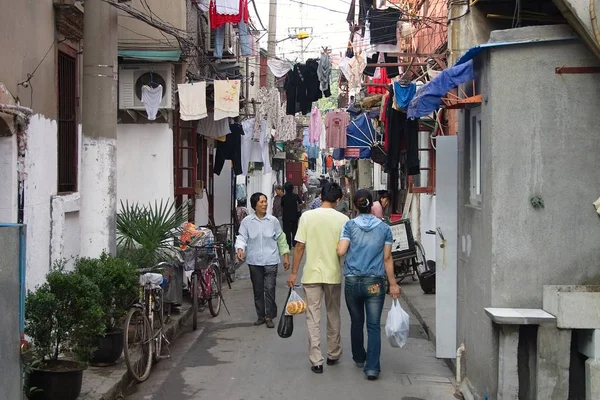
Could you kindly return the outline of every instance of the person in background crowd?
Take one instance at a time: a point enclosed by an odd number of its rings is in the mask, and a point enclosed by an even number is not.
[[[381,317],[385,300],[386,286],[386,276],[389,287],[389,291],[392,298],[397,299],[400,295],[400,288],[395,279],[393,262],[391,249],[393,241],[391,227],[370,213],[373,203],[371,194],[365,190],[358,190],[354,196],[353,203],[359,213],[357,217],[345,223],[337,249],[338,256],[346,256],[344,267],[345,283],[345,297],[351,320],[351,342],[353,359],[358,367],[363,368],[365,374],[369,380],[376,380],[380,374],[381,332]],[[364,345],[364,334],[365,310],[368,339],[366,352]]]
[[[296,284],[298,271],[306,248],[307,258],[303,271],[302,282],[305,292],[307,307],[306,316],[309,338],[309,358],[312,365],[311,370],[315,373],[323,373],[324,358],[321,351],[321,303],[324,296],[327,315],[327,365],[336,365],[342,353],[340,309],[342,276],[340,262],[336,250],[342,228],[349,218],[333,209],[343,194],[339,185],[335,183],[328,183],[322,189],[321,193],[323,202],[320,208],[306,211],[300,219],[298,230],[295,238],[297,242],[294,254],[293,267],[287,282],[288,286],[292,287]]]
[[[385,211],[390,202],[390,194],[386,191],[382,191],[379,195],[379,201],[372,202],[371,213],[381,220],[384,217]]]
[[[312,202],[310,206],[311,211],[313,209],[319,208],[322,204],[321,194],[319,193]]]
[[[326,182],[327,184],[327,180],[324,175],[321,175],[319,179],[320,184],[319,187],[320,188],[322,188],[325,184]]]
[[[347,216],[350,214],[349,205],[346,194],[347,193],[343,192],[342,198],[338,203],[335,208],[337,211],[342,213]]]
[[[267,328],[274,328],[273,320],[277,315],[277,306],[275,300],[277,269],[283,254],[285,270],[289,269],[289,247],[279,223],[275,217],[267,214],[268,203],[267,196],[262,193],[255,193],[250,197],[251,207],[255,210],[255,214],[245,217],[242,221],[235,245],[237,256],[240,261],[246,260],[249,267],[254,296],[255,307],[258,318],[254,325],[259,325],[266,323]]]
[[[282,222],[283,213],[282,206],[282,202],[283,190],[282,186],[278,185],[275,188],[275,195],[273,201],[273,216],[275,216],[279,221],[281,226],[283,227]]]
[[[326,163],[327,172],[329,173],[332,171],[333,167],[333,158],[331,155],[327,155],[326,160],[325,159]]]
[[[241,199],[237,201],[236,213],[238,226],[239,226],[244,218],[249,215],[249,213],[247,207],[247,200],[245,199]]]
[[[300,206],[302,203],[302,199],[293,191],[294,187],[291,182],[287,182],[284,187],[285,193],[282,197],[281,203],[282,207],[282,212],[283,230],[286,236],[287,242],[289,247],[292,248],[298,225],[298,221],[300,217]]]

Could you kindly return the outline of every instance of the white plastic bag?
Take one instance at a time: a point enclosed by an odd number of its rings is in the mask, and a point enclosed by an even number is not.
[[[385,328],[386,335],[389,342],[392,347],[397,347],[402,348],[406,344],[409,333],[409,316],[402,308],[399,300],[395,299],[394,298],[392,306],[388,313]]]
[[[294,315],[304,313],[306,310],[306,302],[302,298],[296,291],[297,290],[292,289],[289,297],[287,301],[285,306],[286,310],[285,315]]]

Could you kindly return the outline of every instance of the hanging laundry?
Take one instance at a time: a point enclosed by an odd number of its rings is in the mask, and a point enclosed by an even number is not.
[[[269,154],[269,148],[270,134],[267,130],[266,120],[261,121],[261,131],[259,140],[254,140],[252,137],[254,130],[255,119],[251,118],[242,122],[241,124],[244,134],[241,139],[241,154],[242,174],[247,177],[250,162],[259,162],[263,163],[263,173],[267,173],[272,171]]]
[[[316,105],[312,111],[309,126],[309,143],[318,143],[322,132],[321,130],[322,126],[322,117],[320,111]]]
[[[229,9],[238,10],[234,13],[221,13],[215,0],[210,2],[209,13],[209,17],[211,30],[222,26],[227,23],[238,23],[241,21],[248,23],[249,19],[248,6],[248,0],[226,0],[236,3],[236,6]]]
[[[337,110],[327,113],[325,120],[327,145],[328,148],[346,148],[346,130],[350,121],[348,114],[344,111],[340,110]]]
[[[178,93],[180,109],[180,119],[186,121],[195,120],[199,120],[207,117],[206,94],[206,82],[201,82],[184,84],[178,84]]]
[[[390,7],[385,9],[377,9],[373,8],[368,11],[368,20],[370,27],[370,40],[371,44],[388,44],[397,45],[397,24],[402,15],[401,10]]]
[[[426,84],[419,88],[415,96],[408,107],[408,118],[412,119],[425,116],[440,108],[441,98],[447,94],[450,90],[474,78],[473,61],[471,60],[465,63],[453,66],[444,70],[437,76]]]
[[[214,119],[218,120],[229,117],[231,118],[239,116],[240,80],[216,80],[214,83],[214,92],[215,96],[214,105]]]
[[[158,85],[157,87],[153,88],[147,85],[142,85],[142,103],[144,104],[147,114],[148,120],[152,121],[156,119],[156,116],[160,107],[163,95],[163,89],[162,85]]]
[[[325,94],[325,98],[330,96],[330,85],[331,69],[332,67],[330,58],[327,54],[323,53],[320,57],[317,70],[318,77],[320,84],[320,90],[325,93],[329,91],[329,96]]]
[[[256,98],[258,104],[257,105],[254,131],[252,137],[257,140],[259,139],[261,130],[260,126],[260,122],[265,119],[267,120],[267,126],[277,128],[278,126],[278,121],[281,110],[280,98],[279,91],[275,88],[268,89],[265,87],[261,87],[258,91]]]
[[[405,173],[408,175],[416,175],[420,174],[420,170],[418,144],[418,135],[419,119],[412,120],[407,118],[407,114],[402,111],[397,111],[392,107],[394,94],[391,84],[389,88],[390,97],[387,103],[386,113],[387,139],[385,147],[387,151],[388,159],[385,165],[384,172],[391,173],[398,170],[402,151],[406,151]]]
[[[392,78],[399,75],[399,69],[397,65],[389,65],[384,68],[388,78]],[[388,53],[384,53],[383,56],[385,63],[398,64],[398,58],[393,56],[388,55]],[[380,52],[375,52],[371,57],[367,59],[367,64],[377,64],[379,61]],[[364,74],[372,77],[375,75],[376,67],[365,67],[363,71]]]
[[[223,15],[236,15],[240,14],[240,0],[212,0],[214,1],[217,13]]]
[[[302,144],[306,149],[310,144],[309,137],[309,129],[310,128],[306,127],[304,129],[303,127]]]
[[[214,120],[212,113],[209,113],[208,117],[200,120],[197,126],[197,133],[206,137],[215,138],[221,137],[230,134],[231,132],[229,125],[228,119]]]
[[[228,4],[224,4],[219,7],[219,0],[210,2],[209,17],[211,27],[214,31],[215,43],[214,51],[213,55],[217,58],[222,58],[225,39],[225,24],[229,23],[238,24],[238,30],[240,41],[240,52],[242,56],[250,56],[251,52],[250,38],[248,30],[249,13],[248,12],[248,0],[225,0]],[[231,10],[226,13],[218,10]],[[232,6],[235,2],[236,6]]]
[[[406,85],[402,85],[400,82],[396,81],[393,84],[395,100],[398,106],[402,110],[407,110],[411,101],[414,97],[416,93],[416,83],[412,82]]]
[[[233,164],[233,169],[236,176],[242,174],[241,153],[241,137],[244,133],[241,124],[230,124],[229,129],[230,127],[231,134],[227,135],[225,142],[218,141],[216,147],[216,153],[214,163],[214,174],[220,175],[225,162],[225,160],[231,160]]]
[[[288,72],[284,86],[287,98],[287,103],[286,114],[293,115],[300,111],[303,115],[309,114],[313,102],[323,97],[320,87],[317,70],[318,68],[318,62],[315,60],[307,60],[307,64],[296,64],[293,70]]]
[[[292,68],[292,66],[290,62],[286,60],[274,59],[268,59],[267,62],[268,67],[275,77],[280,78],[286,75]]]

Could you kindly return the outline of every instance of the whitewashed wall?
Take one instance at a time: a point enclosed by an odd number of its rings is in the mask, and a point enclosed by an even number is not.
[[[168,124],[117,124],[117,210],[120,210],[120,201],[138,202],[145,204],[159,200],[172,201],[174,197],[173,166],[173,132]]]
[[[25,182],[24,222],[27,226],[26,280],[27,288],[32,289],[45,281],[45,276],[50,269],[51,197],[57,193],[57,125],[56,121],[48,119],[37,113],[31,119],[27,131],[27,149],[24,166]]]

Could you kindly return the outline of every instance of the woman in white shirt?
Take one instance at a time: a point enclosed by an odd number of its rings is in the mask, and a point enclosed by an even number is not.
[[[253,287],[255,307],[258,318],[254,325],[260,325],[265,323],[268,328],[274,328],[273,320],[277,314],[277,306],[275,300],[277,269],[283,254],[285,270],[289,269],[289,248],[284,234],[277,218],[267,213],[268,202],[266,194],[260,193],[254,193],[250,199],[251,207],[255,210],[254,214],[249,215],[242,220],[235,245],[238,259],[242,261],[246,260],[250,270],[250,274]]]

